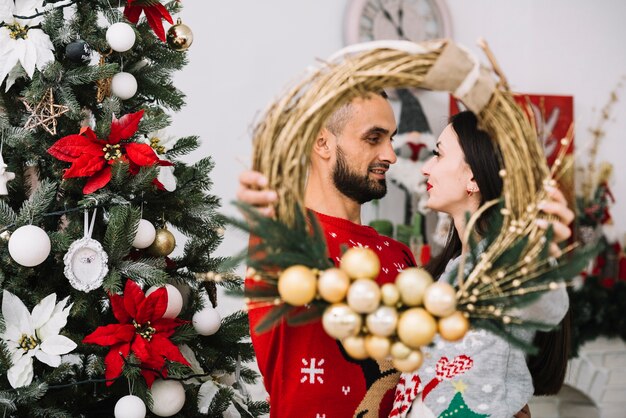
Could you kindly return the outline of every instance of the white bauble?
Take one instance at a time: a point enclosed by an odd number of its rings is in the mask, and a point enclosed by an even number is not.
[[[106,40],[114,51],[119,52],[125,52],[132,48],[136,39],[135,33],[132,27],[126,23],[122,22],[119,22],[112,25],[107,29],[106,36]]]
[[[114,411],[114,418],[145,418],[146,414],[146,407],[143,401],[139,397],[132,395],[126,395],[118,400],[115,406]]]
[[[395,308],[387,306],[381,306],[376,310],[366,316],[366,324],[369,331],[376,336],[384,337],[388,337],[395,333],[398,320],[398,314]]]
[[[179,381],[171,380],[165,380],[157,379],[154,382],[150,390],[153,402],[151,409],[150,407],[151,412],[160,417],[168,417],[176,414],[183,408],[185,401],[185,391],[183,386]]]
[[[114,95],[123,100],[127,100],[135,95],[137,91],[137,82],[135,78],[132,74],[125,72],[121,72],[114,75],[111,82],[111,91]]]
[[[51,250],[51,245],[50,238],[44,230],[34,225],[25,225],[15,230],[10,236],[8,244],[8,249],[11,256],[17,263],[23,266],[30,267],[37,266],[46,260]]]
[[[194,328],[198,334],[206,336],[212,335],[216,333],[219,329],[221,325],[221,316],[217,310],[210,306],[206,306],[201,310],[195,313],[192,318],[192,323]]]
[[[327,334],[336,339],[343,339],[352,336],[356,336],[360,330],[362,323],[361,315],[355,312],[348,306],[342,303],[338,303],[330,305],[326,308],[322,317],[322,322],[323,328]]]
[[[358,313],[370,313],[376,310],[380,304],[381,298],[380,288],[377,283],[369,279],[357,279],[351,284],[347,294],[347,300],[348,306]]]
[[[136,234],[133,241],[132,246],[139,249],[143,249],[148,247],[154,242],[156,235],[156,230],[153,224],[145,219],[141,219],[139,222]]]
[[[167,291],[168,301],[166,310],[162,318],[168,318],[172,319],[177,317],[180,313],[182,309],[183,305],[183,299],[181,294],[177,288],[170,284],[166,284],[165,287]],[[153,286],[148,289],[146,293],[146,297],[161,287]]]

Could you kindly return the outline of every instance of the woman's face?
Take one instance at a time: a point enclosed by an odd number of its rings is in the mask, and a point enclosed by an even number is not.
[[[422,172],[427,178],[427,189],[429,196],[426,206],[431,209],[447,213],[454,217],[458,215],[463,216],[467,211],[474,212],[478,206],[479,200],[478,193],[468,194],[468,191],[477,192],[477,186],[473,179],[473,173],[465,160],[465,156],[459,143],[458,136],[450,123],[439,136],[433,157],[424,164]]]

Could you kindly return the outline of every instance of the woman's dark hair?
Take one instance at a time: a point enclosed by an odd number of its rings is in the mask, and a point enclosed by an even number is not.
[[[459,144],[465,156],[465,160],[472,171],[481,195],[480,206],[486,202],[500,197],[502,192],[502,180],[499,175],[500,161],[497,148],[488,133],[478,128],[478,120],[474,113],[465,110],[451,117],[450,122],[459,140]],[[570,339],[570,315],[568,311],[560,326],[550,332],[537,332],[534,343],[539,349],[538,354],[529,358],[527,362],[532,376],[536,395],[549,395],[558,392],[563,383],[569,355]],[[444,271],[449,261],[461,254],[462,243],[453,224],[449,232],[446,244],[440,255],[436,257],[425,267],[434,277],[438,278]],[[486,233],[489,219],[493,211],[487,210],[476,224],[476,232],[482,235]]]

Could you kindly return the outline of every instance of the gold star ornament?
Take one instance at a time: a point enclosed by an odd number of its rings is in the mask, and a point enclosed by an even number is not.
[[[53,91],[51,87],[44,95],[40,101],[34,106],[24,99],[21,99],[26,109],[30,114],[23,128],[33,131],[38,127],[41,127],[51,135],[56,135],[57,118],[69,111],[69,107],[62,105],[55,104],[54,101]]]

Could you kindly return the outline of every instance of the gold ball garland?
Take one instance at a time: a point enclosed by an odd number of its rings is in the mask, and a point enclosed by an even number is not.
[[[355,279],[375,279],[378,275],[380,271],[380,262],[375,252],[367,248],[355,247],[349,249],[341,258],[340,268],[349,276]]]
[[[315,275],[312,270],[305,266],[299,265],[295,265],[286,269],[280,274],[278,282],[278,293],[284,301],[294,306],[302,306],[311,302],[316,297],[317,280]]]

